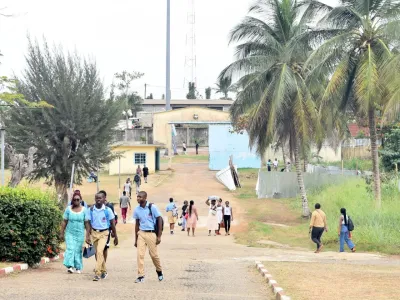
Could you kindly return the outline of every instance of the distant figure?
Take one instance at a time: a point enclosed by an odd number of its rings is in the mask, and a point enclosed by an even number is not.
[[[322,235],[325,229],[326,233],[328,231],[327,226],[327,221],[325,213],[321,210],[321,205],[317,202],[315,205],[315,211],[312,213],[310,225],[311,238],[313,242],[317,244],[317,249],[314,253],[319,253],[323,248],[324,247],[321,241],[321,239]]]
[[[137,196],[140,191],[141,180],[141,176],[138,174],[137,173],[134,177],[134,181],[136,186],[136,194]]]
[[[145,165],[144,164],[143,171],[143,175],[145,182],[146,184],[147,182],[147,178],[149,174],[149,170],[147,166]]]
[[[173,199],[174,198],[170,198],[169,200],[169,204],[166,206],[166,210],[168,218],[168,221],[170,225],[170,232],[172,236],[174,233],[174,226],[176,222],[178,214],[178,211]]]
[[[199,144],[196,140],[196,147],[195,145],[196,149],[196,155],[198,155],[199,145]]]
[[[217,196],[210,196],[206,201],[206,205],[209,206],[209,211],[207,223],[207,227],[209,231],[209,234],[207,235],[211,236],[211,232],[214,231],[215,231],[214,235],[216,236],[218,233],[218,228],[219,226],[217,214],[217,207],[216,203],[217,199],[219,200],[223,200]],[[211,204],[210,202],[211,199]]]
[[[218,227],[218,231],[217,235],[221,235],[220,231],[221,223],[223,223],[223,210],[222,199],[219,199],[217,205],[217,211]]]
[[[290,161],[288,161],[286,167],[286,172],[290,172],[291,170],[291,165]]]
[[[186,201],[185,199],[184,204],[182,207],[182,213],[181,217],[182,221],[182,230],[180,231],[184,231],[186,230],[187,216],[186,216],[188,209],[189,204],[187,200]]]
[[[129,210],[131,209],[130,198],[127,196],[126,191],[123,191],[123,196],[120,197],[120,204],[122,219],[123,219],[123,223],[126,224],[126,217],[128,209],[128,205],[129,206]]]
[[[233,222],[233,211],[232,207],[229,206],[229,201],[226,201],[225,204],[225,206],[223,210],[224,212],[224,223],[225,227],[226,235],[230,235],[230,230],[231,222]]]
[[[340,212],[341,214],[339,222],[339,225],[338,234],[340,238],[340,252],[344,252],[344,244],[346,243],[349,248],[350,248],[352,252],[356,252],[356,249],[354,244],[350,238],[350,236],[351,232],[350,232],[348,227],[349,225],[349,218],[347,215],[346,210],[345,208],[341,208]]]
[[[141,178],[142,176],[142,170],[139,164],[136,170],[136,174],[138,174]]]
[[[270,172],[272,167],[272,165],[271,167],[272,163],[270,159],[268,159],[267,166],[268,171]]]
[[[126,183],[124,185],[124,190],[129,197],[131,198],[131,189],[132,189],[131,185],[130,178],[127,178]]]
[[[186,155],[187,147],[185,142],[184,141],[182,145],[183,149],[183,154]]]
[[[196,207],[194,205],[194,201],[192,200],[191,199],[190,204],[188,210],[188,215],[186,227],[187,227],[188,237],[190,234],[190,228],[192,231],[192,235],[194,238],[195,234],[195,230],[197,225],[198,218],[198,215]]]
[[[93,171],[91,171],[89,177],[89,179],[91,179],[95,182],[97,182],[98,178]]]
[[[279,170],[278,169],[278,161],[276,157],[273,163],[274,172],[275,171]]]

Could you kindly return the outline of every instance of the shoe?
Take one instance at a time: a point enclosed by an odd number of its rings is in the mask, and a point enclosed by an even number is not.
[[[351,250],[353,253],[356,252],[356,248],[354,246]]]
[[[81,274],[81,270],[76,270],[77,275],[78,274]]]
[[[158,278],[158,280],[161,281],[164,279],[162,271],[158,272],[157,270]]]
[[[69,267],[67,270],[67,272],[71,274],[75,272],[74,271],[72,267]]]
[[[183,231],[185,231],[185,229],[180,230]]]
[[[144,282],[145,277],[143,276],[139,277],[135,280],[135,283],[140,283]]]
[[[105,272],[101,274],[101,279],[106,279],[108,277],[108,273],[106,272]]]
[[[93,281],[99,281],[101,279],[99,275],[98,277],[97,275],[93,277]]]

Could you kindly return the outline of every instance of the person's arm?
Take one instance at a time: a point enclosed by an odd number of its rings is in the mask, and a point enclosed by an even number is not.
[[[139,219],[136,219],[135,230],[135,247],[137,247],[137,243],[138,237],[139,228],[140,222],[139,224]]]
[[[162,218],[160,215],[156,220],[158,228],[157,237],[156,245],[157,244],[158,246],[161,242],[162,229],[161,226],[162,222]]]
[[[233,223],[233,208],[232,207],[230,208],[231,212],[231,220]]]
[[[131,210],[131,208],[130,199],[129,201],[128,199],[129,210]],[[129,197],[127,198],[129,199]]]
[[[194,212],[198,221],[198,218],[199,220],[198,215],[197,208],[196,207],[192,208],[194,209]]]
[[[89,246],[91,243],[91,237],[90,239],[91,232],[91,228],[90,221],[86,220],[88,221],[85,221],[86,237],[86,242]]]
[[[210,200],[208,198],[205,203],[206,203],[207,206],[210,206]]]
[[[118,244],[118,238],[115,224],[115,220],[114,219],[110,221],[110,222],[112,233],[114,237],[114,245],[117,246]]]
[[[341,231],[342,223],[344,219],[343,215],[342,215],[339,220],[338,235],[340,236]]]
[[[310,231],[314,225],[316,216],[316,215],[313,211],[312,215],[309,228],[310,228]]]
[[[122,197],[120,197],[120,208],[122,208],[121,205],[122,201]]]
[[[60,236],[60,240],[64,240],[65,229],[68,223],[68,220],[64,219],[62,222],[61,227]]]

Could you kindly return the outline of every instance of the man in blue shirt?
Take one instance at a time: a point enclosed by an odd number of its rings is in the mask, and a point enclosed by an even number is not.
[[[133,218],[136,219],[135,232],[135,247],[137,247],[138,278],[136,279],[135,283],[140,283],[144,281],[145,272],[144,265],[144,259],[147,246],[149,249],[149,253],[156,268],[159,281],[163,281],[163,276],[162,269],[157,247],[161,243],[162,227],[162,217],[157,207],[147,201],[147,192],[142,191],[137,194],[137,200],[139,204],[136,208],[134,212]]]
[[[178,214],[178,211],[173,199],[174,198],[170,198],[169,201],[170,203],[166,206],[166,210],[168,218],[168,221],[170,225],[170,231],[171,235],[174,234],[174,226],[176,222]]]
[[[95,275],[92,281],[98,281],[107,277],[106,263],[105,261],[104,252],[109,234],[110,228],[111,228],[113,234],[114,240],[114,245],[117,246],[118,244],[118,239],[115,224],[115,216],[111,209],[105,205],[105,195],[102,193],[97,193],[95,197],[95,205],[92,206],[88,212],[90,214],[91,232],[91,239],[96,251],[96,262]]]

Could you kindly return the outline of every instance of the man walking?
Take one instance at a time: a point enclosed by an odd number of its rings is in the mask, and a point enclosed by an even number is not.
[[[115,224],[115,218],[114,214],[110,208],[105,205],[105,197],[104,193],[98,192],[95,197],[95,205],[91,207],[89,211],[90,217],[90,221],[92,229],[91,232],[91,239],[96,251],[96,260],[95,275],[92,281],[98,281],[101,279],[105,279],[108,275],[106,268],[105,251],[108,237],[109,239],[110,227],[113,234],[114,240],[114,245],[117,246],[118,244],[118,239]]]
[[[134,180],[136,188],[136,194],[137,196],[140,190],[141,180],[141,176],[138,174],[137,173],[134,177]]]
[[[325,213],[321,210],[321,206],[318,202],[315,205],[315,211],[313,212],[311,217],[310,228],[309,230],[311,234],[311,238],[313,242],[317,244],[317,249],[314,253],[319,253],[323,248],[324,247],[321,241],[321,239],[322,235],[325,229],[326,233],[328,230],[327,225],[327,221]]]
[[[147,166],[145,164],[143,168],[142,172],[143,170],[143,174],[145,182],[146,184],[147,182],[147,178],[149,174],[149,170]]]
[[[126,183],[124,185],[124,190],[129,197],[131,198],[131,187],[132,189],[131,185],[130,178],[127,178]]]
[[[196,155],[198,155],[199,145],[199,144],[196,140],[196,146],[195,144],[196,150]]]
[[[130,198],[126,195],[126,191],[123,191],[123,195],[120,198],[120,204],[122,219],[123,219],[123,223],[126,224],[126,218],[128,207],[129,205],[129,210],[131,210]]]
[[[136,279],[135,283],[139,283],[144,282],[145,277],[144,260],[146,249],[148,246],[150,256],[155,266],[159,281],[163,281],[163,276],[162,269],[157,247],[161,243],[162,227],[163,222],[162,217],[157,207],[147,201],[147,192],[142,191],[137,194],[137,200],[139,204],[134,211],[134,219],[136,219],[135,232],[135,247],[137,247],[138,278]]]
[[[183,154],[186,155],[187,147],[185,142],[183,142],[182,146],[183,150]]]

